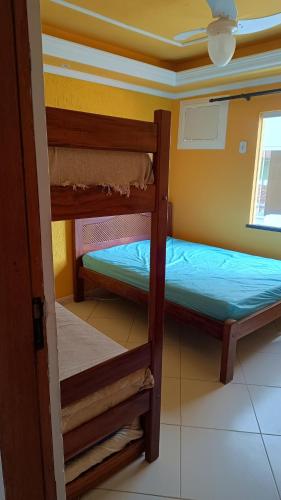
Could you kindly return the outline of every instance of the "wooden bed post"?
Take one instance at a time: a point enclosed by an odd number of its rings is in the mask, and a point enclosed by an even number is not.
[[[233,379],[234,367],[235,360],[236,356],[236,352],[237,338],[235,334],[235,326],[238,322],[234,320],[226,320],[224,324],[222,343],[221,369],[220,374],[220,381],[225,384],[229,382]]]
[[[159,455],[160,418],[161,396],[162,353],[163,345],[164,311],[165,293],[165,266],[166,252],[167,218],[168,182],[169,162],[170,134],[170,113],[166,111],[155,111],[154,116],[154,122],[157,123],[157,152],[154,156],[154,164],[153,162],[156,190],[155,209],[152,214],[151,233],[150,274],[149,319],[149,340],[151,341],[152,355],[151,369],[154,377],[155,383],[154,389],[151,392],[151,409],[146,418],[146,460],[150,462],[154,461]]]
[[[82,255],[80,246],[82,245],[82,236],[79,231],[81,230],[80,225],[78,232],[76,226],[76,220],[72,220],[72,250],[73,256],[72,254],[73,270],[73,287],[74,301],[79,302],[83,301],[85,297],[84,294],[84,280],[79,277],[79,270],[83,264],[82,263]]]

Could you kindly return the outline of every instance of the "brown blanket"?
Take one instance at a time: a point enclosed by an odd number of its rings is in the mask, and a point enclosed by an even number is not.
[[[131,185],[141,189],[145,189],[147,185],[154,182],[151,158],[149,154],[143,153],[80,149],[57,147],[49,147],[49,157],[50,181],[52,186],[73,186],[74,189],[81,188],[85,189],[91,186],[102,186],[106,188],[110,191],[113,190],[129,196]]]

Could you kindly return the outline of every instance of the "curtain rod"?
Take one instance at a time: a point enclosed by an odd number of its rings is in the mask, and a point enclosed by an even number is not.
[[[273,94],[277,93],[281,93],[281,88],[277,88],[275,89],[267,90],[255,92],[245,93],[229,96],[224,97],[212,98],[208,101],[210,102],[227,101],[231,100],[244,99],[248,101],[253,97],[258,97],[260,96]]]

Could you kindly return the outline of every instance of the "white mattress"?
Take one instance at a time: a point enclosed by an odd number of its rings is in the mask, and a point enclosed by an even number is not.
[[[126,352],[125,348],[97,330],[92,326],[82,320],[60,304],[56,303],[56,313],[58,337],[59,365],[59,376],[61,381],[120,354]]]
[[[56,310],[58,337],[59,365],[59,370],[60,380],[63,380],[127,351],[127,350],[76,316],[58,303],[56,303]],[[62,409],[62,428],[63,434],[97,416],[142,390],[153,387],[153,379],[150,370],[141,369],[94,393]]]

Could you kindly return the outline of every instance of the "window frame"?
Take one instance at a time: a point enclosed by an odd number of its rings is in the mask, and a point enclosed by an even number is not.
[[[281,109],[278,110],[261,112],[259,116],[259,121],[257,141],[256,159],[255,164],[255,169],[253,181],[252,198],[250,216],[250,220],[246,227],[254,229],[258,229],[271,231],[276,232],[281,232],[281,227],[275,226],[271,226],[264,224],[259,224],[255,223],[256,213],[258,183],[261,167],[262,143],[263,135],[264,119],[274,117],[281,117]]]

